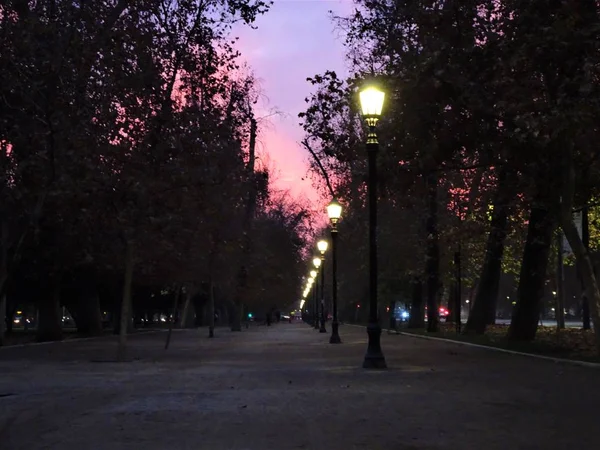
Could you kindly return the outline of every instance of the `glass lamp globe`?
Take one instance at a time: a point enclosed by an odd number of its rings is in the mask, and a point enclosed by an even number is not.
[[[334,198],[327,207],[327,210],[328,216],[330,220],[333,225],[337,224],[341,216],[342,212],[342,207],[340,203]]]
[[[374,86],[370,85],[361,90],[359,94],[361,108],[363,116],[370,118],[380,118],[385,97],[385,93],[381,90]]]
[[[328,243],[327,241],[322,239],[317,242],[317,248],[322,255],[326,252],[328,247]]]

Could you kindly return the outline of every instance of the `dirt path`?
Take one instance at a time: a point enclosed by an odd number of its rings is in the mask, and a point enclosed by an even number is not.
[[[383,346],[390,370],[371,373],[360,368],[367,343],[364,329],[341,326],[342,346],[328,345],[328,337],[303,324],[281,324],[271,327],[258,327],[235,334],[222,329],[214,340],[207,340],[205,330],[176,331],[170,349],[164,352],[164,333],[142,334],[131,339],[130,362],[112,363],[116,349],[112,339],[0,349],[0,449],[198,449],[273,450],[298,448],[331,450],[366,449],[550,449],[593,448],[600,440],[595,406],[600,404],[599,371],[400,336],[382,335]]]

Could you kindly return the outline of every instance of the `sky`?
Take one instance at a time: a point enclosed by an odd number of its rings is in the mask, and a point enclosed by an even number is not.
[[[235,34],[240,37],[239,46],[242,56],[257,77],[264,95],[256,117],[266,116],[276,109],[283,114],[270,117],[266,123],[262,122],[259,139],[259,151],[264,162],[275,172],[274,183],[275,189],[289,190],[293,196],[306,198],[314,204],[319,198],[312,178],[307,176],[309,153],[299,145],[304,135],[297,115],[306,109],[305,99],[313,90],[306,78],[333,69],[342,77],[347,74],[343,38],[335,27],[329,11],[337,15],[348,15],[354,6],[352,0],[275,0],[268,13],[258,18],[256,31],[248,28],[236,30]]]

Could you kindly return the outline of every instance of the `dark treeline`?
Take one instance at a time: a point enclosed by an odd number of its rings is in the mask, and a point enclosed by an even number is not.
[[[380,126],[379,181],[380,220],[379,232],[381,297],[386,305],[402,299],[411,307],[410,327],[424,327],[427,305],[429,331],[438,330],[438,307],[442,304],[454,310],[457,301],[454,258],[460,242],[463,271],[462,305],[470,297],[472,307],[465,331],[481,333],[497,318],[499,292],[510,300],[499,303],[512,319],[508,337],[519,342],[534,339],[540,314],[555,306],[557,314],[572,306],[578,315],[587,306],[600,342],[600,295],[593,265],[598,269],[596,211],[599,184],[598,119],[600,115],[599,51],[600,7],[596,1],[414,1],[357,1],[353,15],[334,19],[346,36],[347,57],[353,68],[352,76],[345,81],[331,71],[309,78],[316,92],[307,99],[307,110],[300,115],[310,145],[337,183],[336,191],[347,209],[340,227],[340,296],[350,317],[367,298],[366,258],[367,244],[365,136],[358,109],[357,89],[367,79],[374,79],[388,93]],[[564,299],[563,284],[556,281],[558,235],[563,233],[574,252],[565,261],[571,291],[577,272],[586,288],[586,302],[577,301],[548,303],[548,291],[561,291],[555,296]],[[591,241],[577,232],[572,213],[585,207]]]
[[[270,3],[261,0],[97,1],[8,1],[0,5],[0,158],[1,170],[0,197],[0,322],[11,325],[17,309],[37,320],[37,340],[61,339],[62,306],[69,311],[81,333],[93,334],[101,332],[103,312],[108,312],[116,328],[124,332],[135,320],[152,320],[154,313],[171,314],[176,301],[182,323],[206,323],[208,299],[216,298],[220,320],[239,330],[243,311],[264,311],[282,304],[298,284],[306,211],[269,187],[269,172],[255,164],[254,148],[261,121],[253,112],[260,92],[250,70],[241,66],[231,31],[233,23],[251,25],[257,17],[267,11]]]

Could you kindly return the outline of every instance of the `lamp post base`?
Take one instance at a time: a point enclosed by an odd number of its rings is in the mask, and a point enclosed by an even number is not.
[[[366,369],[386,369],[387,367],[386,361],[381,349],[380,339],[382,330],[378,323],[369,323],[367,327],[368,341],[368,346],[362,367]]]
[[[321,319],[320,324],[319,332],[322,333],[327,333],[327,331],[325,325],[325,320]]]
[[[337,321],[333,321],[335,322],[332,322],[332,333],[330,339],[330,344],[338,344],[342,343],[341,339],[338,332],[339,324]]]

